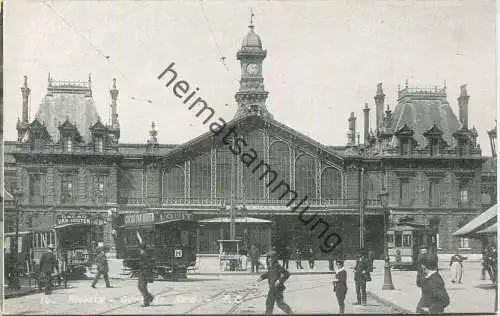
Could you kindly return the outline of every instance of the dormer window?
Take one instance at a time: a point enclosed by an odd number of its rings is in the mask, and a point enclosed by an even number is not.
[[[434,137],[430,139],[429,144],[430,155],[433,156],[435,156],[439,154],[439,139],[435,137]]]
[[[66,137],[63,141],[63,151],[68,152],[72,152],[73,150],[73,141],[71,137]]]
[[[104,150],[104,145],[103,138],[101,137],[95,137],[94,142],[94,150],[97,152],[103,152]]]
[[[400,155],[403,156],[411,156],[412,154],[413,148],[416,143],[413,137],[414,131],[406,124],[398,130],[394,135],[399,139]]]
[[[400,152],[401,156],[408,156],[412,154],[412,140],[408,138],[404,138],[400,139]]]

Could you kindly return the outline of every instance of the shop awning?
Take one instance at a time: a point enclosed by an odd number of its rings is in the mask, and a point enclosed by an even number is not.
[[[477,233],[479,235],[488,235],[492,234],[493,235],[497,234],[497,223],[494,223],[494,224],[482,230]]]
[[[62,229],[71,228],[80,227],[84,227],[88,226],[88,227],[92,226],[92,224],[82,223],[66,223],[68,224],[63,224],[54,226],[53,229]]]
[[[248,217],[236,217],[235,220],[236,223],[272,223],[270,222],[272,221],[263,219]],[[201,223],[228,223],[231,221],[229,217],[219,217],[217,218],[213,218],[201,220],[198,221]]]
[[[453,234],[454,236],[473,237],[483,230],[488,228],[497,222],[497,205],[492,206],[492,207],[473,219],[468,223],[459,229]]]
[[[155,225],[159,225],[171,223],[176,222],[190,222],[194,223],[198,221],[193,220],[179,219],[168,219],[170,220],[165,220],[160,222],[156,222]]]

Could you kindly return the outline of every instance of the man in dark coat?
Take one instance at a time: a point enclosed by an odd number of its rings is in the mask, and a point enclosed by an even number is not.
[[[446,291],[444,282],[441,276],[437,270],[437,262],[433,256],[425,255],[422,261],[422,268],[424,276],[421,282],[422,292],[422,296],[419,303],[420,308],[419,312],[435,314],[444,312],[444,308],[448,306],[450,302],[449,296]]]
[[[288,245],[283,248],[282,257],[283,263],[283,267],[286,269],[290,268],[289,267],[289,262],[291,254],[291,250],[289,246]]]
[[[52,274],[55,268],[58,274],[59,270],[57,259],[53,252],[54,248],[53,244],[48,245],[48,251],[41,256],[40,263],[40,281],[45,287],[45,294],[47,295],[51,294],[52,280]]]
[[[153,273],[152,268],[153,270],[152,260],[146,250],[146,245],[141,240],[139,243],[139,268],[140,266],[138,281],[138,288],[142,295],[144,303],[141,307],[146,307],[150,305],[150,303],[154,300],[154,296],[148,291],[148,283],[153,282]]]
[[[249,255],[251,262],[251,267],[252,273],[255,272],[259,273],[259,269],[260,261],[259,263],[260,255],[258,248],[254,245],[252,245],[250,249]]]
[[[361,253],[358,257],[356,261],[356,265],[354,269],[355,271],[354,276],[356,291],[357,299],[357,303],[354,303],[354,305],[362,305],[360,304],[366,305],[366,282],[371,280],[370,273],[370,266],[366,258],[364,253]]]
[[[262,274],[258,280],[259,282],[267,278],[269,286],[269,291],[267,295],[266,304],[266,314],[273,314],[274,304],[276,303],[281,310],[290,315],[292,312],[291,308],[284,302],[284,297],[283,293],[285,289],[284,283],[290,277],[290,273],[280,265],[278,261],[278,257],[276,252],[272,252],[268,254],[270,262],[269,270],[266,273]]]
[[[105,281],[106,285],[107,288],[111,288],[108,275],[109,268],[104,247],[101,247],[98,254],[96,258],[97,272],[95,277],[91,285],[94,288],[100,276],[102,275]]]

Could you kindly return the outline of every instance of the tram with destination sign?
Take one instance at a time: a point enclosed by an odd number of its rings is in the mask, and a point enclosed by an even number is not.
[[[196,221],[192,219],[192,214],[184,212],[177,212],[169,211],[165,212],[152,212],[130,213],[122,214],[123,225],[119,226],[118,235],[122,246],[117,249],[119,257],[124,259],[124,266],[131,271],[131,276],[137,275],[139,268],[139,242],[136,234],[139,233],[146,246],[146,250],[150,255],[154,262],[154,276],[169,280],[187,279],[187,269],[196,265],[196,229],[198,225]]]
[[[417,264],[419,253],[421,248],[425,248],[429,251],[434,242],[436,235],[430,226],[426,225],[421,225],[409,223],[401,223],[388,229],[388,248],[390,263],[392,267],[400,269],[406,269],[413,270],[417,269]]]

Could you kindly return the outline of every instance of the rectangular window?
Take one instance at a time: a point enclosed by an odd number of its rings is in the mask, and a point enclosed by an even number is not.
[[[439,250],[440,248],[441,250],[440,243],[439,233],[436,233],[436,246]]]
[[[105,190],[105,182],[106,176],[102,175],[97,175],[93,177],[94,195],[94,200],[98,203],[103,203],[106,201]]]
[[[72,203],[74,199],[73,184],[73,175],[63,174],[61,178],[61,203],[64,204]]]
[[[470,248],[469,243],[469,239],[467,238],[460,238],[460,248]]]
[[[440,205],[439,183],[439,179],[430,179],[429,182],[429,206],[434,207],[439,207]]]
[[[404,234],[403,237],[403,247],[411,247],[412,245],[412,236],[409,234]]]
[[[471,198],[470,193],[471,195],[470,188],[470,183],[467,181],[461,181],[459,185],[459,206],[462,207],[467,208],[465,207],[470,207],[471,203]]]
[[[400,205],[404,206],[408,206],[410,205],[412,200],[410,184],[410,179],[408,178],[401,178],[400,181]]]
[[[43,203],[43,199],[42,178],[42,174],[30,174],[29,177],[29,202],[32,204],[41,204]]]
[[[395,234],[395,247],[401,247],[402,245],[402,232],[398,231],[396,231]]]

